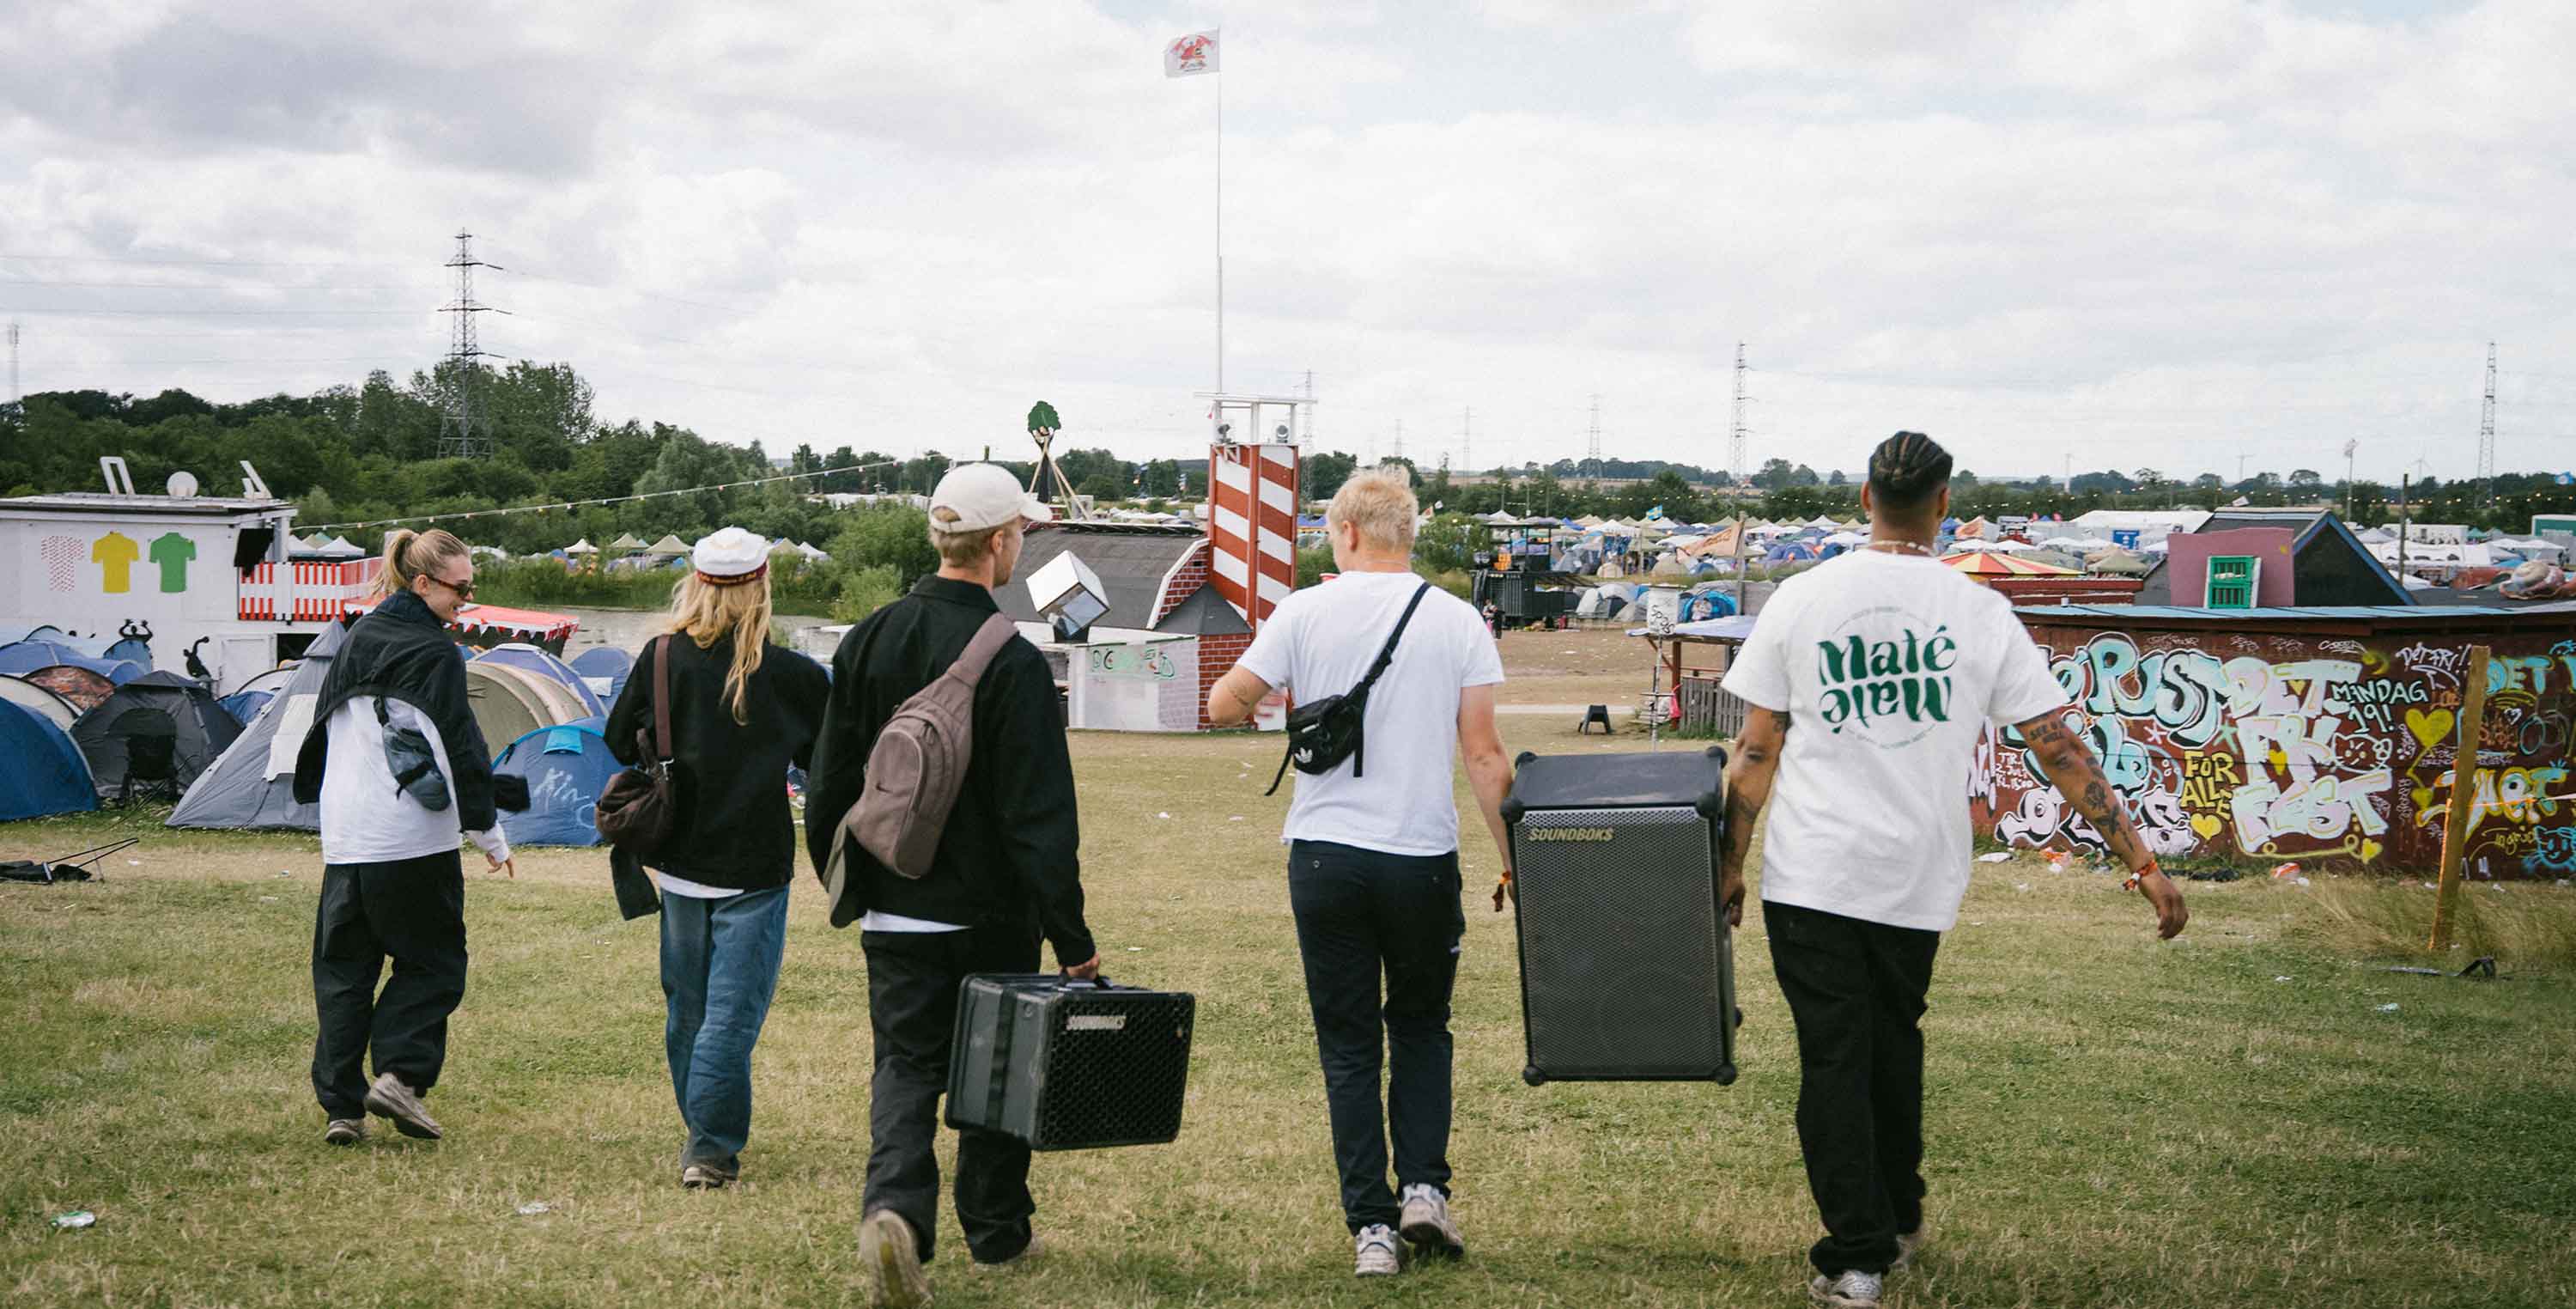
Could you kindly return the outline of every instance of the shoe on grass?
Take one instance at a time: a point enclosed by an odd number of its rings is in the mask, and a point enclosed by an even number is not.
[[[685,1189],[700,1190],[722,1189],[739,1178],[739,1170],[710,1162],[699,1161],[686,1164],[681,1171],[681,1184]]]
[[[1883,1285],[1881,1276],[1853,1270],[1844,1272],[1831,1279],[1819,1274],[1810,1282],[1810,1297],[1812,1302],[1827,1309],[1879,1309]]]
[[[977,1272],[999,1272],[1020,1268],[1043,1255],[1045,1248],[1042,1238],[1033,1233],[1028,1243],[1022,1250],[1007,1258],[993,1261],[974,1260],[970,1266]]]
[[[382,1073],[370,1084],[363,1104],[369,1113],[390,1119],[399,1133],[419,1139],[438,1140],[442,1135],[442,1129],[428,1113],[417,1093],[391,1073]]]
[[[931,1290],[920,1262],[916,1235],[907,1221],[891,1210],[876,1210],[864,1216],[860,1228],[860,1256],[871,1283],[870,1304],[881,1309],[922,1309],[930,1303]]]
[[[1399,1232],[1421,1254],[1460,1259],[1465,1253],[1463,1238],[1445,1196],[1439,1188],[1428,1184],[1413,1184],[1403,1188]]]
[[[1900,1234],[1897,1238],[1898,1254],[1891,1267],[1890,1272],[1907,1269],[1929,1239],[1928,1217],[1911,1232]]]
[[[1394,1230],[1384,1224],[1372,1224],[1362,1228],[1355,1237],[1355,1276],[1394,1276],[1402,1270],[1402,1254],[1399,1240]]]
[[[326,1144],[344,1147],[357,1145],[363,1141],[366,1135],[367,1126],[363,1118],[351,1119],[334,1118],[329,1121],[323,1139]]]

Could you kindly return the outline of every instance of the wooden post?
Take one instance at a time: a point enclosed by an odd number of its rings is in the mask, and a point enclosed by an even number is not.
[[[2471,827],[2471,812],[2475,806],[2478,753],[2486,691],[2490,648],[2485,645],[2472,645],[2467,662],[2465,695],[2457,719],[2458,739],[2440,857],[2436,907],[2429,949],[2446,952],[2451,946],[2455,905],[2462,878],[2465,843]]]

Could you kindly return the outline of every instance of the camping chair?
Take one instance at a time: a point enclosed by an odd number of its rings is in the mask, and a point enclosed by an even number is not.
[[[1578,725],[1578,734],[1585,734],[1591,725],[1598,724],[1606,734],[1615,734],[1615,728],[1612,723],[1607,706],[1603,704],[1593,704],[1588,706],[1584,718]]]
[[[137,844],[140,839],[129,837],[109,844],[74,853],[51,862],[18,860],[0,861],[0,880],[48,884],[63,881],[87,881],[96,876],[91,867],[105,858]]]
[[[169,714],[155,709],[134,709],[119,715],[111,729],[122,741],[127,763],[119,789],[119,803],[130,802],[141,786],[176,791],[176,724]]]

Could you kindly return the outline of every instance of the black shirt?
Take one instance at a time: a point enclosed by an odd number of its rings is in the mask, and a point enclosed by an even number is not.
[[[1007,642],[986,670],[974,694],[971,758],[928,874],[918,880],[899,877],[853,844],[852,892],[862,907],[929,921],[1042,933],[1062,965],[1081,963],[1096,954],[1083,912],[1075,790],[1064,723],[1052,674],[1044,656],[1023,638]],[[996,605],[988,588],[932,575],[846,633],[834,658],[831,692],[810,775],[806,837],[817,872],[827,865],[840,822],[864,790],[866,761],[879,732],[899,706],[954,663]]]
[[[735,653],[730,635],[703,649],[683,635],[654,638],[639,657],[611,711],[605,735],[614,757],[630,765],[642,758],[636,733],[654,729],[654,648],[667,643],[671,659],[672,739],[683,796],[674,833],[649,866],[704,885],[748,891],[785,886],[792,878],[796,842],[786,789],[786,768],[808,765],[829,688],[824,670],[811,659],[770,643],[747,683],[746,723],[736,723],[724,688]]]

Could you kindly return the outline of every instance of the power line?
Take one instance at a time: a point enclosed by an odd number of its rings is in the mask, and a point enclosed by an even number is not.
[[[489,422],[479,411],[475,389],[486,353],[478,347],[476,317],[483,312],[509,312],[480,304],[474,298],[472,277],[475,267],[495,267],[473,257],[470,231],[458,231],[456,254],[445,266],[456,270],[456,299],[443,310],[454,315],[448,377],[437,447],[438,458],[488,458],[493,451]]]
[[[2492,503],[2491,483],[2494,475],[2497,354],[2495,342],[2489,341],[2487,348],[2485,383],[2477,457],[2477,474],[2480,503]]]
[[[888,467],[900,467],[904,461],[891,459],[827,469],[819,469],[740,481],[581,500],[544,502],[493,509],[316,525],[308,531],[333,531],[395,526],[405,524],[462,520],[533,512],[566,511],[581,507],[601,506],[673,496],[734,489]]]
[[[1746,420],[1746,378],[1747,370],[1744,342],[1737,342],[1734,369],[1734,390],[1729,459],[1729,472],[1733,480],[1740,481],[1749,475],[1748,462],[1748,430]]]

